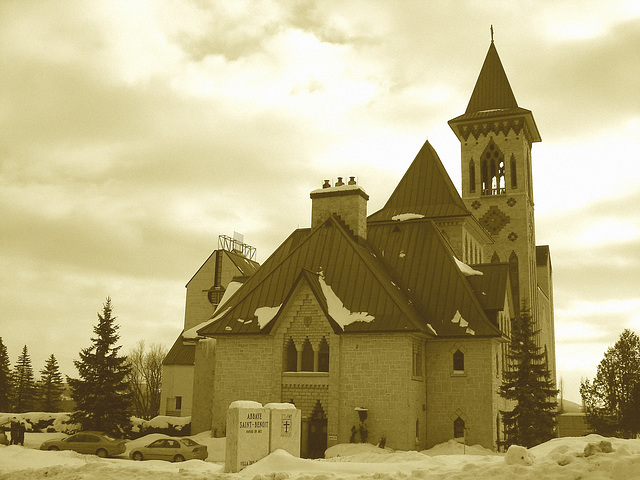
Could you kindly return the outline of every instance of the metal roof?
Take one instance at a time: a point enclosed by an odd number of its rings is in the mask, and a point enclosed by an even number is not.
[[[465,114],[470,114],[478,112],[496,109],[506,109],[517,108],[518,105],[499,57],[495,44],[492,41],[486,56],[468,105]]]
[[[463,336],[468,335],[465,329],[452,321],[458,311],[476,336],[497,336],[501,333],[488,318],[468,280],[458,267],[454,258],[454,253],[433,222],[429,220],[420,219],[402,222],[390,222],[371,224],[368,231],[368,241],[380,252],[384,254],[384,259],[421,315],[434,329],[441,336]]]
[[[494,263],[492,264],[484,264],[472,265],[472,268],[483,273],[483,275],[477,275],[468,277],[468,281],[474,290],[482,306],[486,310],[501,310],[504,308],[505,296],[507,292],[507,288],[510,283],[509,276],[509,265],[505,263]]]
[[[195,361],[195,343],[189,343],[185,344],[182,338],[182,333],[177,339],[163,360],[163,365],[194,365]]]
[[[357,322],[346,326],[344,332],[385,331],[429,331],[426,326],[392,277],[388,268],[367,243],[353,236],[337,216],[331,216],[322,224],[311,230],[297,230],[229,300],[226,312],[210,324],[197,332],[202,335],[210,335],[248,333],[264,333],[271,329],[261,329],[257,322],[256,309],[263,307],[278,307],[284,304],[305,270],[307,279],[322,274],[323,278],[343,303],[345,308],[352,312],[366,312],[375,318],[369,322]],[[311,285],[315,294],[319,297],[317,286]],[[327,302],[319,298],[321,306]]]
[[[505,120],[511,117],[525,117],[533,141],[537,142],[542,141],[531,111],[520,107],[518,105],[498,54],[494,43],[492,41],[486,56],[465,113],[449,121],[450,126],[466,121],[477,122],[496,119]],[[454,132],[459,136],[459,132],[454,128]]]
[[[427,141],[420,150],[383,208],[368,217],[369,222],[390,220],[396,215],[412,213],[422,215],[427,218],[445,217],[465,215],[470,216],[470,214],[431,144]]]

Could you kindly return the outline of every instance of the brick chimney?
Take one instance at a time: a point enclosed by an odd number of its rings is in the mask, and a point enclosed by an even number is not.
[[[337,214],[354,233],[363,239],[367,238],[367,202],[369,197],[363,189],[356,184],[355,177],[351,177],[347,184],[339,176],[333,187],[329,180],[325,180],[321,189],[314,190],[310,194],[312,205],[311,226],[313,228],[323,223],[332,214]]]

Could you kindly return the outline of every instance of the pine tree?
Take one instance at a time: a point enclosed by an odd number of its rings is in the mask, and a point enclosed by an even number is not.
[[[41,379],[39,383],[39,389],[40,407],[43,412],[55,412],[59,411],[59,404],[61,400],[61,396],[64,389],[62,376],[59,370],[59,365],[53,353],[47,360],[44,368],[40,371]]]
[[[614,346],[609,348],[597,368],[597,373],[592,383],[588,379],[581,383],[580,390],[588,424],[596,433],[609,436],[619,436],[627,438],[634,438],[640,431],[640,338],[630,330],[625,329]]]
[[[74,360],[80,379],[68,379],[77,410],[72,416],[72,421],[81,424],[84,429],[99,430],[119,437],[127,430],[130,423],[130,412],[131,396],[127,378],[129,371],[126,356],[118,356],[119,346],[115,346],[120,337],[117,333],[119,327],[115,322],[116,317],[112,316],[111,298],[107,298],[102,314],[98,314],[98,323],[93,330],[96,336],[92,338],[92,345],[79,352],[80,360]]]
[[[533,322],[529,310],[524,306],[519,316],[512,321],[511,343],[509,355],[510,369],[506,371],[499,392],[502,397],[515,403],[513,410],[501,412],[505,429],[505,446],[517,444],[528,448],[544,442],[554,437],[555,418],[557,403],[555,399],[558,392],[555,388],[545,359],[546,355],[536,343],[538,332],[533,330]]]
[[[14,367],[12,382],[13,386],[12,404],[14,411],[19,413],[31,411],[35,405],[36,393],[36,387],[31,360],[28,351],[26,344]]]
[[[4,344],[0,336],[0,412],[9,412],[11,409],[12,381],[10,362],[6,346]]]

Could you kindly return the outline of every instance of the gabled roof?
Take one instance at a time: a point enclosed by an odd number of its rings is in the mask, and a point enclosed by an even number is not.
[[[385,205],[382,209],[369,216],[369,222],[391,220],[395,216],[405,214],[415,214],[430,218],[466,215],[470,214],[431,144],[427,141],[420,150],[410,166]]]
[[[294,232],[283,244],[236,293],[225,306],[225,311],[217,315],[214,321],[197,332],[201,335],[217,336],[223,334],[254,333],[266,333],[269,329],[261,329],[259,324],[258,309],[271,308],[274,316],[286,300],[304,271],[313,272],[316,276],[322,271],[322,278],[349,311],[354,312],[364,312],[375,318],[367,322],[356,322],[344,327],[344,332],[385,331],[421,331],[428,332],[428,328],[408,302],[406,297],[393,281],[388,269],[366,242],[360,241],[351,235],[338,217],[332,216],[312,230],[301,230]]]
[[[175,342],[163,360],[163,365],[194,365],[195,361],[195,343],[184,343],[181,334]]]
[[[368,225],[368,240],[379,252],[383,253],[385,260],[420,314],[440,336],[498,336],[502,334],[487,317],[468,280],[457,265],[451,248],[432,221],[421,219],[401,222],[387,222]],[[461,323],[452,321],[456,316],[456,311],[468,325],[469,331],[461,327]]]
[[[485,310],[503,310],[504,307],[505,297],[509,290],[510,281],[509,276],[509,265],[505,263],[495,263],[491,264],[484,264],[472,265],[472,268],[483,273],[483,275],[469,276],[468,281],[476,293],[478,299]],[[510,304],[511,311],[513,315],[513,306]]]

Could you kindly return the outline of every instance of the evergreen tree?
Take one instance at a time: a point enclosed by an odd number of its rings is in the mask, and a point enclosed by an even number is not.
[[[36,391],[36,387],[31,360],[28,351],[26,344],[14,367],[12,383],[13,387],[12,403],[14,411],[19,413],[31,411],[35,407]]]
[[[92,337],[92,345],[80,351],[80,360],[74,360],[80,379],[68,379],[77,410],[72,416],[72,421],[81,424],[84,429],[99,430],[118,436],[128,429],[130,422],[130,412],[131,396],[127,378],[129,371],[126,356],[118,356],[119,346],[115,346],[120,337],[117,332],[119,327],[115,322],[116,317],[112,316],[111,298],[107,298],[102,314],[98,314],[98,323],[93,329],[97,337]]]
[[[634,438],[640,431],[640,338],[630,330],[625,329],[614,346],[609,348],[597,368],[597,373],[592,383],[587,379],[581,383],[580,390],[588,424],[596,432],[602,435]]]
[[[59,404],[61,400],[61,396],[64,389],[62,376],[59,370],[59,365],[53,353],[47,360],[44,368],[40,371],[41,379],[39,383],[39,389],[40,407],[42,411],[49,412],[55,412],[59,411]]]
[[[538,332],[533,330],[533,322],[530,312],[525,306],[518,317],[512,321],[511,344],[509,353],[510,367],[505,373],[499,392],[502,397],[515,403],[513,410],[501,412],[505,429],[505,446],[516,444],[529,448],[554,438],[555,417],[557,404],[555,398],[558,392],[553,383],[550,372],[546,364],[546,355],[536,343]]]
[[[9,412],[11,409],[12,381],[10,362],[6,346],[4,344],[0,336],[0,412]]]

